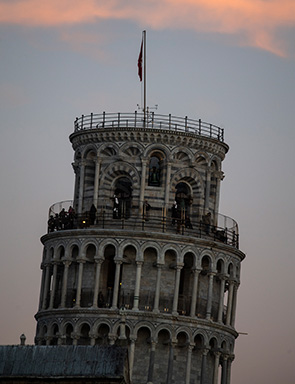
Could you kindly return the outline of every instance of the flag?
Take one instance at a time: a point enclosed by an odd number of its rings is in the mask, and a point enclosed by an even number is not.
[[[141,82],[142,80],[142,65],[143,49],[143,41],[142,39],[141,47],[138,59],[138,75],[140,79]]]

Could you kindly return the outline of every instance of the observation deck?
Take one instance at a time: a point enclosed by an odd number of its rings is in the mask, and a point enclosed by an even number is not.
[[[66,230],[91,228],[96,229],[122,229],[134,231],[135,230],[150,233],[160,233],[175,234],[181,236],[187,236],[215,241],[229,245],[239,250],[239,235],[237,222],[233,219],[227,216],[218,213],[214,215],[211,224],[207,224],[200,218],[191,218],[188,223],[184,217],[176,218],[171,217],[171,212],[164,207],[161,209],[154,209],[153,212],[138,214],[131,212],[129,216],[123,214],[118,217],[114,218],[113,212],[108,206],[96,212],[95,217],[91,217],[90,211],[82,214],[71,213],[71,208],[73,205],[73,200],[68,200],[53,204],[49,209],[48,229],[48,233],[58,231]]]
[[[97,114],[83,115],[75,120],[74,125],[74,133],[89,130],[101,129],[128,128],[136,128],[148,130],[158,130],[180,132],[192,134],[217,140],[223,143],[224,141],[224,129],[210,123],[205,122],[200,119],[198,120],[189,119],[187,116],[183,118],[170,115],[155,114],[154,112],[147,113],[145,118],[143,113],[135,111],[134,113],[107,113]]]

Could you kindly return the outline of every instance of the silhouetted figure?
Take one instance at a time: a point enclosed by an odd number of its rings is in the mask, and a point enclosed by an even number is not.
[[[150,215],[151,205],[146,201],[148,200],[145,200],[144,205],[144,215],[146,220],[149,220],[149,213]]]
[[[172,208],[172,225],[175,225],[175,221],[178,217],[178,206],[176,201],[174,201]]]
[[[53,216],[54,215],[50,215],[50,217],[48,221],[48,232],[54,232],[55,226],[55,220]]]
[[[90,225],[94,225],[96,218],[96,214],[97,210],[94,204],[92,204],[89,212],[90,224]]]
[[[204,225],[206,234],[209,234],[210,230],[211,220],[211,214],[210,212],[205,215],[203,215],[202,220],[202,221]]]
[[[119,218],[119,200],[117,196],[115,194],[114,197],[114,203],[113,214],[113,218],[115,219]]]
[[[98,295],[98,307],[101,308],[105,307],[105,302],[104,297],[101,291],[100,291]]]

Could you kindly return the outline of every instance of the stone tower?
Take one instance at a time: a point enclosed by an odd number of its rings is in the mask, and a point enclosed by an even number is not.
[[[224,142],[224,129],[202,121],[150,113],[145,122],[143,114],[93,114],[76,119],[70,139],[74,150],[75,187],[73,200],[54,204],[49,210],[48,233],[41,238],[44,248],[41,266],[42,274],[39,309],[37,315],[36,345],[97,345],[122,344],[128,346],[130,370],[133,384],[153,383],[158,384],[230,384],[231,364],[234,358],[234,344],[238,334],[235,329],[235,318],[238,288],[240,281],[240,264],[245,256],[239,249],[238,225],[234,220],[219,213],[220,182],[223,178],[222,163],[229,147]]]

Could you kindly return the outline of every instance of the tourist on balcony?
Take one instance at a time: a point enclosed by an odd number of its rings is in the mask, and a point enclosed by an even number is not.
[[[96,214],[97,210],[94,204],[92,204],[89,212],[90,224],[90,225],[94,225],[95,223],[96,218]]]

